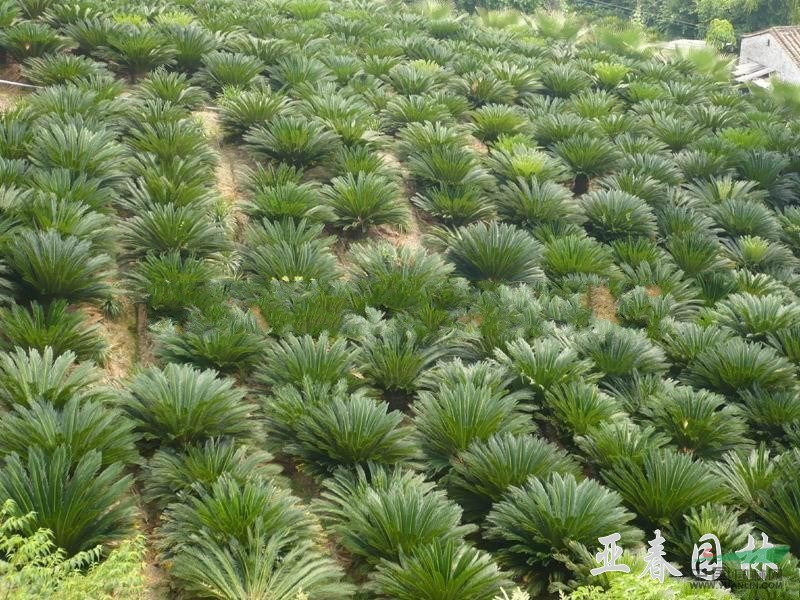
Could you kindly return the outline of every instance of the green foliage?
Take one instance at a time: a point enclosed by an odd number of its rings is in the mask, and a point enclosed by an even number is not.
[[[647,530],[679,523],[686,508],[698,507],[706,503],[726,500],[727,494],[703,463],[694,461],[690,456],[671,449],[651,450],[640,463],[623,457],[602,474],[610,486],[618,492],[629,506],[636,511],[638,520]]]
[[[91,242],[71,236],[63,237],[54,231],[36,231],[25,229],[16,234],[12,239],[8,248],[8,262],[29,297],[48,301],[53,299],[78,300],[96,300],[106,298],[110,292],[106,279],[109,275],[112,262],[108,255],[92,253]]]
[[[398,199],[398,191],[391,180],[378,174],[370,173],[359,173],[333,178],[331,185],[323,190],[323,195],[335,218],[334,223],[346,232],[352,231],[363,235],[370,228],[379,225],[390,225],[405,229],[410,219],[409,209]]]
[[[484,440],[473,441],[466,449],[458,453],[451,461],[451,469],[445,478],[449,496],[461,505],[466,519],[473,522],[482,521],[496,502],[500,501],[511,487],[524,485],[531,476],[541,478],[553,473],[580,477],[581,473],[578,463],[563,450],[551,443],[532,435],[518,435],[510,433],[501,433]]]
[[[135,81],[144,74],[159,67],[173,64],[176,50],[168,44],[164,36],[157,30],[151,27],[123,26],[110,31],[105,43],[99,50],[100,54],[119,70],[127,75],[131,81]]]
[[[5,554],[5,568],[0,579],[0,593],[22,600],[33,600],[44,597],[60,600],[75,600],[89,597],[101,600],[139,600],[144,588],[144,567],[145,541],[142,536],[123,541],[100,563],[100,546],[67,557],[63,549],[56,547],[51,530],[39,529],[29,535],[25,533],[35,521],[35,512],[21,515],[14,502],[8,499],[0,509],[0,546]]]
[[[256,424],[248,418],[254,408],[244,399],[244,392],[234,387],[233,380],[218,378],[215,370],[198,370],[189,365],[168,364],[163,370],[153,367],[144,370],[132,380],[129,388],[130,398],[126,399],[124,407],[145,438],[165,446],[180,449],[191,443],[201,443],[208,439],[220,436],[240,436],[247,437],[253,435]]]
[[[47,456],[56,452],[61,445],[69,448],[75,461],[95,450],[101,453],[102,466],[108,466],[114,463],[133,464],[139,459],[134,445],[139,437],[133,433],[133,424],[125,418],[119,410],[106,407],[95,401],[83,401],[78,397],[73,397],[60,409],[43,400],[34,400],[27,406],[18,404],[13,407],[13,412],[5,414],[0,427],[0,456],[7,456],[14,453],[24,460],[28,458],[32,448],[38,448]]]
[[[308,168],[329,158],[336,150],[339,144],[339,138],[317,121],[295,116],[277,116],[266,127],[257,125],[249,129],[243,137],[251,150],[256,156],[280,161],[299,168]]]
[[[286,384],[300,385],[307,376],[316,383],[333,383],[347,376],[354,360],[355,350],[344,338],[330,340],[327,332],[324,332],[316,339],[309,335],[298,336],[291,334],[280,340],[269,344],[264,351],[264,361],[258,370],[257,380],[264,385],[271,387]]]
[[[367,471],[359,468],[356,474],[340,472],[325,481],[319,508],[325,520],[340,540],[343,547],[363,561],[374,564],[383,559],[395,561],[434,541],[445,543],[459,540],[474,530],[473,526],[460,524],[461,510],[431,483],[410,471],[372,466]]]
[[[168,449],[158,450],[147,463],[143,498],[149,503],[154,503],[162,509],[177,498],[181,498],[185,495],[197,495],[200,486],[208,489],[223,476],[243,485],[247,480],[263,480],[278,479],[281,471],[280,467],[272,463],[273,457],[268,452],[239,445],[229,439],[207,439],[202,445],[189,445],[181,453]]]
[[[132,531],[134,512],[132,499],[126,495],[132,480],[131,475],[123,475],[123,465],[117,462],[103,468],[100,450],[91,450],[79,458],[75,457],[66,446],[62,445],[50,453],[44,453],[40,448],[31,447],[25,460],[14,454],[9,455],[0,474],[0,497],[11,499],[25,513],[34,512],[35,516],[25,527],[24,532],[29,535],[41,528],[52,530],[54,544],[70,555],[93,549],[96,545],[122,539]]]
[[[103,64],[92,60],[86,57],[67,54],[48,54],[41,57],[31,58],[25,61],[22,72],[25,78],[33,84],[44,86],[78,81],[82,79],[88,79],[92,77],[109,76]]]
[[[511,393],[466,381],[452,384],[445,383],[435,392],[421,391],[412,407],[414,415],[414,423],[419,435],[418,442],[431,468],[437,471],[447,468],[455,455],[466,449],[475,441],[487,441],[492,435],[502,433],[523,434],[531,432],[530,419],[520,404],[527,396],[523,393]]]
[[[354,279],[354,286],[362,302],[367,306],[393,311],[407,310],[428,303],[446,283],[452,268],[437,255],[405,245],[399,247],[383,242],[362,244],[351,247],[347,260],[351,265],[350,271]]]
[[[155,336],[157,343],[155,352],[158,357],[166,362],[191,364],[201,369],[214,369],[224,374],[246,374],[253,370],[261,358],[266,337],[253,313],[236,308],[228,310],[219,310],[203,313],[194,310],[183,327],[171,322],[166,323],[156,329]]]
[[[33,21],[20,21],[7,26],[0,34],[0,48],[11,57],[20,62],[28,58],[38,57],[57,52],[67,47],[66,40],[58,35],[56,31],[44,23]]]
[[[399,600],[432,600],[436,599],[483,600],[492,600],[508,582],[487,553],[479,551],[465,544],[435,541],[429,545],[419,547],[410,556],[402,555],[398,562],[385,561],[379,564],[369,586],[380,596],[395,598]]]
[[[183,259],[178,251],[171,251],[161,256],[149,254],[136,264],[128,274],[129,286],[138,300],[144,302],[157,313],[182,319],[188,316],[193,308],[203,309],[212,305],[219,297],[214,283],[219,279],[219,272],[215,265],[205,260],[190,256]]]
[[[479,223],[449,231],[441,231],[441,239],[446,248],[446,257],[454,264],[456,272],[471,281],[491,285],[502,283],[535,283],[541,280],[542,272],[538,265],[540,246],[531,235],[516,227],[505,223],[492,222],[488,224]]]
[[[88,360],[101,361],[106,354],[107,344],[101,336],[97,325],[89,325],[81,312],[70,308],[66,301],[60,300],[51,303],[45,307],[34,301],[28,307],[13,304],[7,308],[0,307],[0,320],[3,324],[3,329],[0,333],[0,349],[8,351],[17,346],[27,349],[33,349],[43,352],[48,345],[56,356],[71,350],[79,360]]]
[[[99,385],[102,379],[102,372],[90,363],[76,363],[76,356],[70,350],[55,357],[52,348],[47,347],[41,352],[35,349],[26,350],[18,348],[11,352],[0,353],[0,400],[10,408],[16,405],[28,406],[33,402],[39,399],[49,402],[60,409],[73,398],[82,402],[91,401],[106,402],[111,400],[114,396],[109,390]]]
[[[623,508],[619,495],[588,479],[578,483],[573,475],[554,474],[544,480],[532,476],[524,486],[510,488],[504,499],[494,505],[487,519],[488,526],[486,536],[498,545],[497,558],[501,566],[512,569],[520,576],[525,577],[529,588],[535,590],[550,587],[551,592],[559,584],[567,584],[570,577],[569,565],[571,560],[576,560],[586,548],[595,546],[597,538],[609,531],[621,533],[623,540],[638,541],[642,534],[629,523],[635,516]],[[549,573],[546,580],[541,572]]]

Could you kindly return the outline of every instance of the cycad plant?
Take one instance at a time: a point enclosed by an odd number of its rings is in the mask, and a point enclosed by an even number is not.
[[[298,336],[291,334],[280,340],[269,344],[264,351],[264,359],[256,374],[256,378],[261,384],[270,387],[286,384],[300,385],[306,377],[317,383],[335,383],[348,375],[356,355],[357,350],[342,338],[331,340],[328,332],[324,332],[316,339],[309,335]]]
[[[277,116],[266,126],[253,126],[243,137],[249,147],[256,156],[280,161],[299,168],[307,168],[315,165],[330,157],[337,150],[340,138],[317,121],[295,116]]]
[[[498,215],[504,220],[527,229],[535,230],[538,226],[557,223],[565,220],[572,223],[580,224],[582,220],[580,207],[569,190],[554,182],[533,177],[526,179],[520,177],[513,181],[509,181],[498,190],[495,199]]]
[[[107,345],[100,333],[98,325],[90,325],[80,311],[71,309],[65,300],[57,300],[45,306],[33,301],[29,306],[13,304],[6,308],[0,306],[0,320],[3,324],[3,329],[0,333],[0,350],[9,351],[16,346],[33,349],[43,352],[48,345],[56,356],[71,350],[79,360],[93,360],[100,363],[106,354]]]
[[[217,92],[227,86],[247,88],[260,81],[260,75],[265,69],[264,63],[257,57],[245,54],[220,51],[212,51],[202,56],[202,66],[195,75],[195,81],[202,85],[210,91]]]
[[[369,229],[378,225],[396,226],[404,230],[410,219],[410,211],[399,197],[399,192],[392,181],[382,175],[371,173],[359,173],[333,178],[330,187],[324,188],[323,195],[335,218],[334,223],[345,231],[363,234]]]
[[[438,255],[429,253],[424,250],[405,245],[398,247],[385,242],[357,245],[352,247],[348,256],[355,289],[365,305],[385,310],[394,311],[408,310],[428,302],[445,285],[452,270]]]
[[[22,72],[24,77],[33,84],[44,86],[72,82],[93,77],[110,76],[104,65],[86,57],[69,54],[49,54],[41,57],[31,58],[25,61]]]
[[[690,456],[671,449],[651,450],[640,464],[624,457],[602,473],[609,486],[619,492],[626,504],[636,511],[637,521],[647,529],[679,525],[687,508],[699,507],[710,502],[724,501],[728,496],[728,492],[718,484],[717,480],[702,462],[696,461]]]
[[[224,374],[234,374],[245,375],[252,371],[259,362],[263,354],[266,337],[254,314],[234,307],[228,310],[220,309],[202,312],[195,309],[182,327],[171,322],[166,323],[155,330],[156,345],[155,352],[158,357],[167,362],[191,364],[202,369],[214,369]]]
[[[67,447],[62,445],[49,454],[36,447],[30,447],[26,461],[15,454],[8,456],[0,473],[0,496],[13,500],[23,513],[34,512],[36,516],[29,525],[29,534],[39,527],[52,530],[54,543],[70,555],[93,548],[97,545],[122,539],[132,531],[135,512],[131,498],[127,493],[133,477],[123,474],[123,465],[118,462],[103,468],[99,449],[90,451],[79,458],[74,456]]]
[[[130,384],[130,397],[124,402],[124,408],[146,439],[166,447],[181,449],[192,443],[201,443],[211,438],[221,436],[235,436],[247,438],[255,434],[256,424],[249,418],[254,408],[245,400],[243,391],[235,387],[232,380],[218,378],[216,371],[210,370],[201,371],[188,365],[169,364],[163,370],[152,366],[138,374]]]
[[[642,533],[631,524],[634,515],[623,507],[620,496],[590,478],[578,483],[573,475],[554,474],[542,479],[531,477],[524,486],[512,487],[500,502],[495,503],[487,518],[486,537],[497,545],[496,556],[501,566],[512,570],[519,576],[525,578],[527,587],[533,591],[553,591],[570,583],[571,576],[570,563],[580,559],[581,553],[597,546],[597,538],[609,531],[619,533],[624,543],[634,543],[641,539]]]
[[[669,436],[674,444],[683,451],[703,459],[719,459],[728,450],[743,450],[751,443],[748,439],[748,428],[741,411],[734,405],[727,405],[723,397],[704,390],[697,391],[685,386],[677,386],[672,388],[663,396],[658,399],[651,411],[651,420],[658,430]]]
[[[530,477],[546,477],[552,473],[567,474],[580,478],[581,470],[578,462],[563,450],[541,438],[529,434],[498,433],[485,440],[475,440],[465,449],[454,456],[451,460],[450,470],[444,479],[450,497],[462,506],[465,519],[474,522],[481,522],[490,511],[494,503],[499,502],[511,487],[524,485]]]
[[[532,429],[531,421],[522,404],[526,397],[524,392],[511,393],[466,381],[452,384],[444,383],[436,392],[420,391],[412,407],[415,427],[418,433],[418,442],[432,471],[440,471],[446,468],[459,452],[466,450],[474,442],[486,441],[495,434],[521,434],[530,433]]]
[[[444,493],[415,473],[394,468],[372,466],[367,469],[360,469],[354,474],[342,471],[325,481],[319,508],[321,514],[346,550],[363,561],[374,564],[383,559],[397,561],[400,557],[436,540],[441,542],[458,541],[474,530],[474,526],[460,524],[461,510]]]
[[[211,438],[200,444],[187,446],[184,451],[177,452],[171,449],[158,450],[148,462],[145,472],[143,498],[149,503],[153,503],[162,509],[172,502],[187,495],[196,495],[200,490],[209,488],[223,476],[241,484],[249,480],[270,480],[281,481],[281,468],[273,462],[273,456],[265,451],[242,445],[231,439]]]
[[[464,543],[435,541],[428,545],[419,547],[411,554],[401,556],[398,562],[384,561],[378,565],[369,585],[378,597],[404,600],[493,600],[510,582],[494,563],[490,554],[475,549]]]
[[[541,280],[543,274],[539,266],[540,247],[538,243],[530,234],[512,225],[494,222],[488,224],[479,223],[449,231],[442,231],[440,237],[446,249],[446,257],[454,264],[456,272],[473,282],[486,284],[490,286],[502,283],[535,283]]]
[[[562,159],[570,168],[575,176],[572,188],[575,193],[579,195],[588,191],[590,181],[594,178],[612,171],[620,157],[619,153],[611,142],[603,138],[593,137],[586,134],[580,134],[557,143],[553,149],[556,155]]]
[[[75,354],[69,351],[56,356],[51,348],[47,347],[41,352],[35,349],[24,350],[18,347],[10,353],[0,353],[0,401],[9,408],[15,405],[29,406],[35,400],[45,400],[60,409],[72,399],[83,401],[96,401],[100,403],[108,403],[115,399],[115,394],[101,385],[102,371],[90,363],[77,363]]]
[[[161,32],[152,27],[123,26],[110,31],[105,45],[98,50],[100,54],[119,70],[126,74],[132,82],[149,71],[161,66],[171,65],[177,52],[170,46]]]
[[[243,269],[255,280],[263,284],[268,284],[273,281],[290,282],[309,282],[316,281],[329,282],[337,276],[337,261],[329,249],[335,239],[331,237],[319,237],[323,230],[323,224],[312,224],[304,219],[297,221],[285,218],[280,221],[270,221],[264,218],[260,224],[253,224],[245,232],[244,236],[246,244],[243,260]]]
[[[74,396],[59,408],[44,400],[34,400],[28,405],[16,404],[13,411],[5,415],[0,427],[0,456],[6,457],[13,453],[25,461],[34,447],[47,456],[53,455],[62,444],[69,449],[75,461],[93,451],[99,451],[101,456],[101,466],[106,467],[114,463],[133,464],[139,459],[135,446],[138,436],[133,430],[133,424],[117,409],[104,406],[100,402],[83,400],[78,396]]]

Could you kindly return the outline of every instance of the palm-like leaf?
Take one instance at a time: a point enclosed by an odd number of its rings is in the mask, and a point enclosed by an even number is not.
[[[524,486],[512,487],[502,500],[495,504],[487,519],[488,527],[486,535],[500,547],[495,555],[502,566],[509,568],[526,578],[531,589],[543,588],[547,581],[565,583],[570,579],[569,562],[580,556],[580,550],[595,547],[599,536],[606,535],[606,531],[619,532],[624,540],[638,541],[642,534],[629,523],[635,516],[623,508],[620,495],[589,479],[578,483],[573,475],[554,475],[546,479],[531,477]],[[546,581],[541,575],[542,571],[549,573]]]
[[[670,439],[650,426],[641,427],[628,419],[618,419],[616,420],[603,422],[591,428],[584,435],[575,437],[576,444],[592,463],[606,469],[611,467],[622,459],[628,459],[640,464],[651,451],[665,446]]]
[[[102,466],[106,467],[113,463],[134,464],[139,458],[134,445],[138,437],[133,431],[133,424],[116,409],[108,408],[97,402],[82,400],[77,395],[68,401],[60,409],[43,400],[34,400],[28,405],[16,404],[12,413],[4,415],[0,428],[0,455],[7,456],[14,453],[25,461],[34,447],[48,456],[56,452],[60,445],[68,447],[75,462],[90,452],[96,450],[100,452]]]
[[[134,512],[132,500],[126,495],[132,480],[131,475],[123,475],[123,466],[119,462],[103,468],[100,452],[94,449],[77,460],[65,446],[61,446],[48,455],[38,448],[30,448],[26,462],[13,453],[8,457],[0,474],[0,496],[12,499],[23,513],[34,512],[36,516],[30,524],[33,529],[46,528],[52,530],[54,543],[71,555],[84,550],[90,550],[98,544],[120,540],[132,531]]]
[[[447,250],[447,258],[454,263],[456,272],[475,282],[485,282],[491,285],[501,283],[534,283],[540,280],[543,274],[538,265],[540,247],[534,238],[526,232],[508,224],[493,222],[488,224],[478,223],[443,234]]]
[[[301,337],[290,335],[278,342],[270,344],[265,350],[264,363],[257,373],[258,382],[270,387],[286,384],[300,385],[306,376],[318,383],[333,383],[347,376],[352,367],[355,351],[344,339],[330,340],[327,332],[323,332],[316,340],[308,334]]]
[[[419,434],[418,441],[432,469],[441,470],[447,467],[456,454],[466,449],[472,442],[488,440],[494,434],[503,433],[522,434],[531,432],[530,419],[520,404],[527,396],[523,393],[510,393],[487,386],[479,386],[469,381],[455,384],[443,384],[436,393],[421,391],[413,406],[415,426]]]
[[[500,501],[511,487],[524,485],[531,476],[546,477],[552,473],[569,474],[580,477],[581,473],[579,464],[563,450],[540,438],[531,435],[495,434],[486,440],[476,440],[452,459],[452,467],[445,479],[449,495],[463,507],[465,518],[473,522],[482,521],[496,502]]]
[[[24,350],[18,347],[12,353],[0,353],[0,400],[9,407],[16,405],[28,406],[33,402],[41,399],[49,402],[58,408],[62,408],[66,403],[75,398],[81,401],[96,401],[102,403],[110,402],[114,397],[109,390],[99,385],[102,379],[102,372],[90,363],[75,363],[75,354],[69,351],[55,357],[51,348],[47,347],[40,353],[37,349]]]
[[[288,116],[279,116],[272,120],[268,127],[259,126],[253,127],[243,136],[252,151],[258,156],[278,160],[297,167],[306,168],[323,161],[334,153],[339,144],[338,136],[325,128],[318,122],[300,117]]]
[[[81,312],[69,309],[68,303],[62,300],[53,302],[45,307],[35,301],[27,307],[14,304],[7,308],[0,308],[0,320],[3,324],[3,329],[0,333],[0,349],[7,351],[17,346],[27,349],[35,349],[43,353],[48,345],[56,356],[69,351],[73,351],[79,360],[90,360],[101,361],[105,355],[107,344],[100,334],[98,325],[89,325]]]
[[[170,364],[163,370],[152,367],[145,370],[134,378],[130,386],[131,397],[125,401],[124,408],[147,439],[155,440],[163,445],[180,449],[191,443],[201,443],[210,438],[221,436],[251,436],[254,432],[255,424],[248,419],[253,409],[244,399],[244,392],[235,388],[232,380],[218,378],[216,371],[210,370],[201,371],[187,365]]]
[[[666,527],[680,522],[686,509],[726,499],[727,493],[703,463],[694,461],[691,457],[671,449],[652,450],[640,464],[628,459],[623,459],[604,472],[603,476],[611,487],[617,490],[629,506],[635,510],[639,521],[648,528]]]
[[[281,467],[272,463],[272,455],[264,451],[236,444],[233,440],[209,439],[202,445],[192,445],[187,447],[184,452],[175,452],[171,450],[158,450],[147,464],[143,497],[148,502],[156,503],[162,509],[179,496],[197,494],[199,487],[209,488],[223,476],[241,484],[252,479],[270,480],[279,478]]]
[[[387,243],[374,243],[354,246],[348,255],[355,286],[364,303],[368,306],[395,311],[405,310],[419,305],[427,301],[447,283],[447,279],[452,269],[439,256],[405,245],[397,247]]]
[[[391,225],[404,229],[410,220],[410,212],[407,206],[400,201],[399,192],[389,179],[378,174],[370,173],[358,173],[334,178],[331,182],[331,186],[324,189],[323,194],[335,217],[335,223],[346,231],[356,231],[364,234],[369,228],[379,225]]]
[[[490,554],[479,551],[463,543],[436,541],[429,545],[419,547],[412,554],[400,556],[399,562],[384,561],[378,565],[369,586],[380,596],[400,600],[493,600],[503,587],[509,583],[494,563]]]
[[[420,476],[408,471],[395,470],[391,471],[372,465],[368,474],[360,468],[355,475],[341,471],[325,482],[320,507],[323,517],[330,525],[348,551],[369,563],[376,563],[383,559],[397,561],[399,557],[434,541],[459,540],[474,530],[473,526],[460,524],[461,510],[440,491]]]

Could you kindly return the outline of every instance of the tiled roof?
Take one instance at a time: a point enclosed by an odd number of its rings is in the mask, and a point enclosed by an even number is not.
[[[797,65],[800,66],[800,26],[779,26],[744,35],[743,37],[749,37],[768,33],[772,35]]]

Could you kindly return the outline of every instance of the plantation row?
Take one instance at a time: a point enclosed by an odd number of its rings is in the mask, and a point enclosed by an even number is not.
[[[792,90],[747,93],[731,85],[727,62],[714,54],[663,56],[644,43],[641,31],[591,28],[556,15],[454,15],[446,5],[322,0],[166,2],[0,0],[0,45],[7,75],[41,87],[0,114],[0,541],[41,529],[79,565],[111,556],[141,532],[172,597],[283,600],[351,598],[486,600],[508,596],[595,598],[731,597],[726,589],[689,589],[691,551],[705,533],[715,533],[725,554],[742,549],[751,533],[800,554],[800,277],[800,103]],[[666,540],[666,555],[687,577],[662,583],[641,577],[641,549],[658,528]],[[800,584],[797,560],[788,553],[768,576],[775,590],[734,588],[736,597],[796,598]],[[590,576],[602,536],[620,532],[631,574]],[[0,569],[0,591],[16,598],[78,598],[36,579],[20,583]],[[719,583],[731,587],[742,568],[727,561]],[[100,594],[121,598],[116,573]]]

